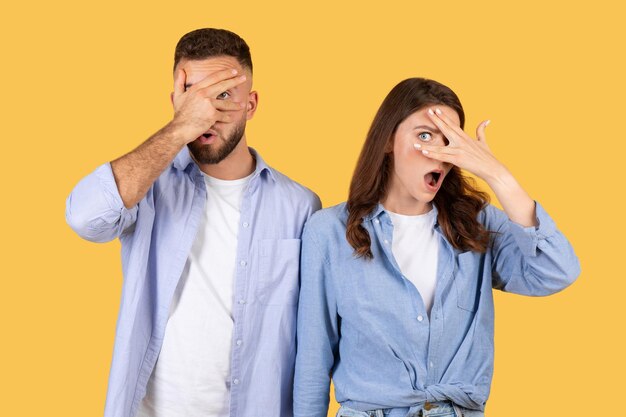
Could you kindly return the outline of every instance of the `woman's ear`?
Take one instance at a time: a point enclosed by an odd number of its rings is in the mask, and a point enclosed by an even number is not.
[[[385,146],[384,151],[386,154],[394,152],[393,151],[393,147],[394,143],[393,138],[393,134],[387,141],[386,145]]]

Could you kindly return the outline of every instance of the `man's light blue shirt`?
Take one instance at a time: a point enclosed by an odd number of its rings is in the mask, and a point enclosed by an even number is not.
[[[159,355],[169,314],[170,303],[189,254],[205,208],[207,194],[202,174],[185,147],[150,188],[146,196],[132,209],[125,208],[117,188],[109,163],[100,166],[77,185],[67,199],[66,210],[67,223],[82,237],[93,242],[106,242],[119,237],[122,247],[123,287],[104,417],[132,417],[146,392],[146,385]],[[233,343],[230,388],[230,417],[292,416],[293,369],[296,349],[295,342],[296,318],[299,284],[300,239],[304,224],[311,214],[321,207],[319,199],[314,193],[268,166],[254,150],[249,150],[256,160],[255,171],[244,193],[240,213],[233,307],[233,339],[242,342]]]
[[[437,281],[433,306],[429,316],[417,289],[402,273],[392,254],[393,226],[390,217],[381,204],[361,223],[370,235],[373,260],[355,257],[346,237],[346,203],[316,212],[306,225],[302,240],[301,286],[297,335],[298,343],[294,395],[294,416],[299,417],[325,417],[328,409],[330,376],[334,382],[336,399],[344,406],[361,411],[395,408],[394,415],[411,415],[427,402],[450,400],[467,409],[483,410],[488,397],[493,373],[494,345],[494,307],[492,289],[533,296],[552,294],[570,285],[580,273],[579,262],[571,246],[540,204],[536,204],[538,227],[523,227],[511,221],[504,212],[490,205],[480,212],[478,219],[489,230],[494,232],[491,245],[485,253],[457,250],[445,238],[438,223],[434,226],[439,239]]]

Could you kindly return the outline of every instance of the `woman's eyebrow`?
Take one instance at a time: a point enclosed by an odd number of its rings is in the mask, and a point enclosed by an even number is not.
[[[425,129],[430,131],[434,133],[440,133],[440,131],[436,128],[431,126],[425,125],[421,125],[414,127],[414,130],[423,129]]]

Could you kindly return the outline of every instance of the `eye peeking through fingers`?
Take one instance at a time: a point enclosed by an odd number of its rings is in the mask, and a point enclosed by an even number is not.
[[[437,145],[437,144],[441,145],[443,142],[443,146],[447,146],[449,144],[449,140],[442,134],[438,133],[434,134],[430,132],[424,131],[418,134],[417,137],[420,142],[427,143],[433,145]]]
[[[433,139],[432,134],[428,132],[422,132],[418,134],[418,138],[423,142],[431,142]]]
[[[230,92],[229,94],[226,90],[225,92],[223,92],[216,97],[216,99],[220,100],[224,100],[230,97]]]

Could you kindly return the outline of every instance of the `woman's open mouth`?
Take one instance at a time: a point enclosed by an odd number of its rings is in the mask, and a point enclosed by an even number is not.
[[[427,173],[424,177],[424,181],[427,189],[432,192],[437,192],[440,187],[444,179],[445,175],[443,170],[435,170]]]

